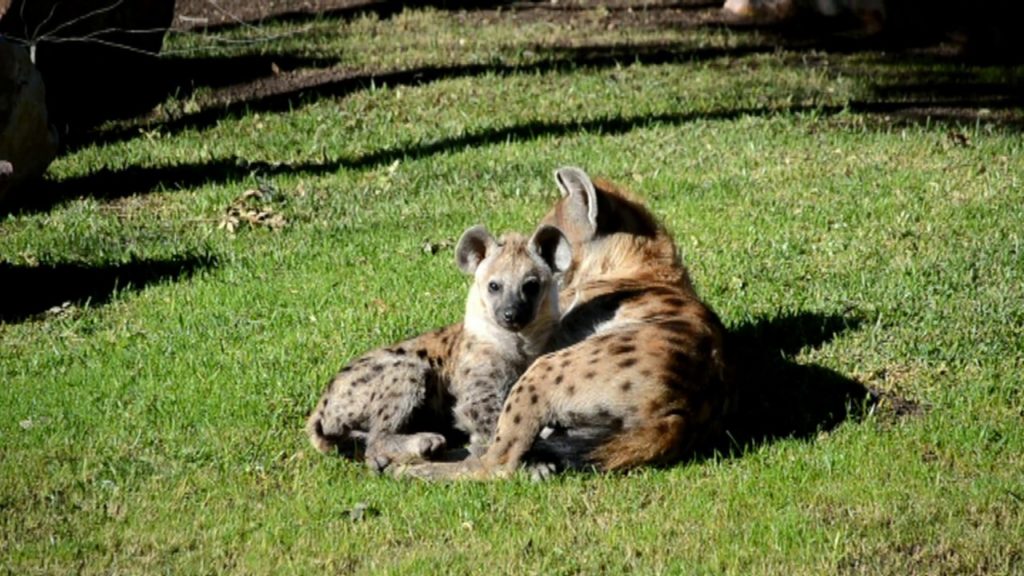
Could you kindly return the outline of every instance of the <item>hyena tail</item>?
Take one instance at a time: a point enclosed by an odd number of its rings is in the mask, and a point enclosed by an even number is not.
[[[337,451],[339,438],[333,436],[329,436],[324,433],[322,418],[322,411],[319,407],[311,413],[307,421],[306,430],[312,445],[319,451],[323,453],[329,453]]]
[[[680,414],[669,414],[649,422],[640,427],[620,431],[590,453],[588,457],[602,470],[624,470],[644,465],[665,465],[677,460],[690,445],[685,419]]]
[[[354,450],[354,443],[366,444],[367,435],[366,431],[356,430],[345,426],[339,431],[326,432],[323,423],[323,409],[321,404],[312,412],[307,420],[306,431],[313,446],[322,453],[348,453]]]

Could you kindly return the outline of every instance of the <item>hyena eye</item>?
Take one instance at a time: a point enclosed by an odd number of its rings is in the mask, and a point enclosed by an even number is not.
[[[534,297],[538,294],[540,287],[540,283],[538,279],[534,278],[531,278],[524,281],[522,285],[522,292],[524,296],[529,297]]]
[[[491,280],[488,285],[488,290],[491,294],[500,292],[501,288],[501,284],[496,281]]]

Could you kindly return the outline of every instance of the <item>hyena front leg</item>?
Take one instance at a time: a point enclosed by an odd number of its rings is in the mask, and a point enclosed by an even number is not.
[[[460,367],[453,382],[453,392],[457,399],[453,412],[456,427],[469,435],[469,451],[474,456],[481,456],[491,442],[507,391],[515,380],[517,374],[511,370],[478,362]]]
[[[545,364],[546,357],[537,361],[513,387],[504,403],[496,425],[493,441],[480,458],[473,456],[458,463],[432,462],[411,466],[404,466],[393,469],[393,475],[400,477],[411,477],[426,480],[485,479],[506,477],[514,473],[523,461],[523,457],[533,444],[547,419],[551,397],[545,390],[551,390],[538,385],[542,374],[548,374]],[[548,474],[533,474],[541,479]],[[545,466],[546,472],[550,472],[550,467]]]

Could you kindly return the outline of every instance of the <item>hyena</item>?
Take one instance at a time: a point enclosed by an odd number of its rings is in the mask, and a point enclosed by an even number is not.
[[[665,465],[692,453],[717,436],[731,400],[731,379],[724,352],[724,327],[714,312],[698,298],[672,237],[643,204],[628,193],[605,181],[594,182],[578,168],[561,168],[555,174],[562,196],[541,223],[556,226],[566,234],[574,252],[571,266],[562,277],[561,301],[564,311],[553,351],[538,358],[513,386],[503,406],[492,443],[481,457],[455,462],[434,462],[394,468],[394,474],[430,479],[503,477],[525,464],[551,472],[554,466],[620,470],[645,465]]]
[[[465,231],[455,249],[458,269],[474,276],[466,301],[464,321],[393,345],[368,352],[343,368],[330,382],[307,422],[307,431],[314,446],[323,452],[352,447],[353,441],[365,444],[365,462],[378,472],[393,463],[415,462],[433,455],[446,445],[445,434],[451,427],[469,437],[471,454],[479,454],[491,439],[499,411],[511,385],[546,348],[559,323],[557,276],[571,263],[571,249],[565,236],[556,227],[542,226],[529,238],[510,232],[496,241],[486,229],[478,225]]]

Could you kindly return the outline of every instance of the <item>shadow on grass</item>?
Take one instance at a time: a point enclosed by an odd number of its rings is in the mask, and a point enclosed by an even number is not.
[[[166,94],[188,95],[198,86],[232,87],[199,112],[179,114],[169,119],[71,135],[67,144],[68,150],[91,144],[106,144],[130,139],[145,129],[172,135],[188,129],[203,130],[222,120],[251,113],[287,112],[324,98],[340,98],[373,86],[414,86],[451,79],[491,75],[536,74],[588,69],[605,69],[633,63],[653,65],[721,59],[741,58],[756,54],[772,54],[782,47],[794,54],[791,67],[814,68],[819,57],[804,58],[808,52],[850,53],[874,50],[861,44],[818,41],[788,41],[777,43],[763,41],[732,47],[696,47],[683,42],[653,42],[637,44],[525,47],[539,55],[538,61],[525,64],[481,64],[439,65],[366,73],[330,67],[332,60],[297,57],[285,54],[225,58],[169,59],[162,65]],[[950,58],[876,52],[867,66],[839,68],[844,74],[867,76],[889,68],[898,81],[877,85],[872,99],[850,103],[853,110],[862,113],[897,114],[906,109],[905,121],[975,121],[982,110],[1019,108],[1024,105],[1024,82],[1015,67],[1002,67],[1002,71],[969,67],[957,72],[942,69],[958,62]],[[1005,123],[1020,129],[1020,117]],[[288,74],[301,69],[303,74]]]
[[[95,266],[71,263],[24,266],[0,262],[0,286],[4,287],[5,295],[0,301],[0,322],[8,323],[20,322],[66,303],[98,305],[108,302],[118,293],[129,290],[137,290],[151,284],[187,278],[199,270],[215,266],[216,259],[209,255],[186,255],[167,259],[145,260],[134,260],[123,264]]]
[[[84,197],[113,199],[165,189],[186,188],[208,184],[234,181],[251,175],[270,176],[285,174],[318,176],[332,173],[342,169],[365,169],[390,164],[396,160],[412,160],[512,141],[523,141],[570,134],[595,132],[607,135],[623,134],[644,127],[660,125],[679,125],[702,120],[727,120],[750,116],[769,116],[775,114],[813,112],[825,114],[837,113],[842,109],[802,106],[740,108],[714,111],[629,117],[620,116],[561,122],[530,122],[505,128],[489,129],[428,143],[382,150],[353,158],[290,164],[249,162],[237,157],[200,163],[158,167],[132,167],[116,170],[103,169],[88,175],[56,181],[44,181],[38,184],[30,199],[16,210],[25,213],[44,211],[64,201]]]
[[[413,3],[390,0],[367,0],[345,1],[341,0],[313,2],[282,2],[269,4],[254,2],[247,6],[235,6],[229,15],[225,12],[209,14],[209,7],[204,5],[208,0],[198,2],[197,12],[213,15],[213,19],[201,19],[194,24],[188,23],[183,28],[223,31],[272,23],[300,24],[324,20],[334,20],[349,21],[362,16],[373,15],[380,19],[387,19],[397,15],[408,8],[444,10],[449,11],[500,9],[516,2],[508,0],[424,0]],[[178,0],[179,12],[184,12],[185,16],[194,19],[188,8],[190,4],[197,4],[195,0],[188,2]]]
[[[274,64],[279,70],[302,68],[304,62],[316,67],[329,66],[328,60],[306,60],[287,56],[258,56],[242,58],[243,67],[232,71],[231,59],[188,59],[175,64],[181,72],[170,74],[179,94],[189,94],[193,85],[207,85],[230,77],[250,79],[244,84],[224,81],[223,85],[236,84],[232,89],[198,112],[183,114],[171,119],[90,132],[72,138],[67,144],[68,150],[94,144],[108,144],[136,137],[142,129],[157,130],[168,136],[190,129],[199,130],[212,127],[222,120],[253,113],[288,112],[322,99],[339,98],[376,86],[416,86],[445,80],[490,75],[506,76],[566,72],[578,69],[605,69],[633,63],[652,65],[689,61],[701,61],[728,56],[734,57],[775,51],[773,46],[745,46],[729,48],[696,48],[679,43],[659,42],[632,46],[588,46],[562,49],[533,47],[545,56],[536,62],[525,64],[481,64],[431,65],[399,70],[385,70],[368,73],[336,68],[295,75],[282,74],[270,81],[260,81],[271,77]]]
[[[822,366],[794,362],[791,358],[803,349],[821,347],[843,332],[856,329],[861,323],[860,319],[837,315],[806,312],[758,320],[738,326],[730,331],[730,353],[737,368],[737,411],[729,427],[729,438],[718,448],[722,452],[728,453],[784,438],[812,438],[821,431],[831,430],[847,419],[861,419],[878,402],[879,394],[855,380]]]

